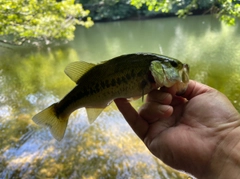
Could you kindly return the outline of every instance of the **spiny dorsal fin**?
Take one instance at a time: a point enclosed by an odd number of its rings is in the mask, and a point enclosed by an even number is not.
[[[66,67],[64,71],[68,77],[69,76],[74,82],[78,83],[77,82],[83,74],[84,74],[88,71],[93,67],[96,65],[94,64],[83,61],[76,61],[71,63]]]
[[[87,113],[89,122],[90,122],[90,124],[94,122],[95,120],[100,114],[103,110],[105,108],[86,108]]]

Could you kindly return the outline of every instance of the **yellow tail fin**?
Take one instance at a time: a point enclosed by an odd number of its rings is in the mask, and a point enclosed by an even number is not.
[[[68,120],[69,115],[61,115],[57,116],[55,110],[56,103],[55,103],[39,113],[35,115],[32,119],[34,122],[40,125],[49,127],[51,132],[52,136],[59,141],[63,138],[67,126]]]

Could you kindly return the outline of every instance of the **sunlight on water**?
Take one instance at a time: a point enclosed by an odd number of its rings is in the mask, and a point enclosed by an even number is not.
[[[216,88],[227,95],[240,112],[240,60],[239,27],[229,27],[208,16],[196,16],[187,18],[186,20],[174,18],[148,20],[144,21],[125,21],[109,23],[100,23],[89,29],[78,28],[76,32],[76,39],[67,46],[38,50],[29,49],[13,50],[6,50],[0,62],[0,144],[0,178],[113,178],[187,178],[187,175],[178,172],[165,165],[151,154],[125,121],[114,104],[107,107],[91,126],[88,122],[85,109],[79,109],[71,115],[65,135],[61,142],[56,141],[51,135],[49,130],[36,125],[31,119],[34,114],[58,101],[76,85],[64,74],[64,69],[68,63],[79,60],[97,63],[123,54],[137,52],[152,52],[157,53],[161,52],[166,55],[176,58],[190,65],[191,78]],[[132,103],[138,109],[142,103],[138,100]]]

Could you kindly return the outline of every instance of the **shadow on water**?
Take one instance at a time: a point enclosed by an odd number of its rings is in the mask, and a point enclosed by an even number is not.
[[[0,164],[0,178],[135,178],[186,178],[186,175],[173,170],[151,155],[144,145],[132,131],[114,105],[109,106],[92,125],[88,123],[85,110],[81,109],[71,115],[64,139],[60,142],[53,139],[49,131],[34,124],[31,119],[34,114],[62,98],[75,85],[64,73],[64,69],[69,62],[80,60],[85,60],[91,62],[99,62],[126,53],[145,51],[157,53],[161,52],[165,55],[171,56],[190,64],[191,70],[191,78],[207,84],[216,88],[226,94],[240,112],[240,74],[239,45],[240,38],[236,32],[239,31],[239,27],[228,27],[207,16],[186,18],[186,20],[173,18],[148,20],[144,21],[128,21],[98,24],[87,30],[80,27],[76,32],[76,40],[67,46],[45,49],[38,51],[30,49],[1,53],[0,68]],[[132,103],[137,109],[141,104],[141,100]]]

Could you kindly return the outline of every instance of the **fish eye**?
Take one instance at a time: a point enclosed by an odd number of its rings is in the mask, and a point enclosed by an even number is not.
[[[177,62],[173,61],[170,61],[170,63],[172,66],[173,67],[177,67],[178,66]]]

